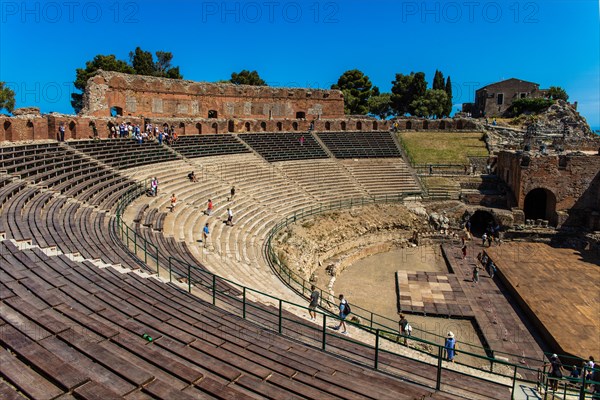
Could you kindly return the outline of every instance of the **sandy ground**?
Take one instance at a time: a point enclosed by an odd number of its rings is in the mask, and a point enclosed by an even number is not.
[[[422,246],[424,247],[400,249],[367,257],[358,261],[346,269],[337,279],[334,286],[336,295],[342,293],[352,303],[396,321],[398,320],[395,281],[395,272],[399,270],[447,272],[447,268],[441,254],[438,246]],[[482,346],[471,321],[455,319],[407,315],[407,319],[412,326],[444,337],[451,330],[456,336],[459,344],[463,350],[481,354],[481,350],[477,350],[466,345],[466,343]],[[443,344],[443,339],[434,335],[418,333],[419,337],[439,344]]]

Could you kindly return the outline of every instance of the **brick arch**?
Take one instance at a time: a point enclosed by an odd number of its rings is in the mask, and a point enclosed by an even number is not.
[[[524,197],[523,200],[523,210],[525,214],[525,219],[537,220],[536,219],[548,220],[551,225],[556,225],[557,223],[556,207],[557,203],[557,195],[551,190],[541,186],[530,189]]]

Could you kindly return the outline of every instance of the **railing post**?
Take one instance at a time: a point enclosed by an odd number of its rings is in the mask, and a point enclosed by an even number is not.
[[[242,311],[243,315],[243,319],[246,319],[246,288],[244,285],[243,290],[243,307]]]
[[[212,304],[215,305],[216,303],[216,275],[213,274],[212,277]]]
[[[491,348],[490,350],[490,355],[491,353],[490,362],[490,372],[494,373],[493,372],[494,363],[495,355],[494,357],[494,352]]]
[[[374,369],[377,370],[378,368],[379,348],[380,336],[379,338],[380,331],[378,328],[376,331],[375,348],[374,365]]]
[[[172,260],[171,262],[172,258],[170,256],[168,260],[169,272],[169,281],[171,284],[172,280]]]
[[[148,241],[144,240],[144,262],[147,266],[147,242]]]
[[[279,299],[279,307],[278,324],[278,331],[280,335],[282,332],[282,299]]]
[[[513,383],[512,387],[511,396],[511,400],[514,400],[515,396],[516,383],[517,373],[517,365],[514,365]],[[492,370],[491,372],[493,372]]]
[[[188,280],[188,292],[192,293],[191,292],[191,266],[192,265],[188,264],[188,270],[187,268],[188,274],[187,278]]]
[[[327,327],[326,323],[327,319],[327,315],[323,313],[322,335],[322,350],[325,351],[326,349],[326,343]]]
[[[133,236],[134,242],[133,240],[134,244],[134,253],[136,256],[137,258],[137,233],[134,232],[134,238]]]
[[[303,277],[302,282],[302,294],[304,297],[305,285],[305,280]]]
[[[442,366],[443,354],[443,347],[439,345],[438,358],[437,372],[436,383],[436,390],[440,391],[441,385]]]
[[[373,328],[373,312],[370,312],[370,328]]]
[[[579,399],[581,400],[585,400],[585,395],[586,377],[586,371],[587,367],[585,365],[582,370],[582,381],[579,395]]]

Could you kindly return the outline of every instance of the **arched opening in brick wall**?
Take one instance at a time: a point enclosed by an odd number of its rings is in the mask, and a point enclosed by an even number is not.
[[[297,122],[293,122],[292,125],[293,130],[296,131],[298,130],[298,124]]]
[[[123,114],[123,110],[122,108],[117,106],[114,106],[110,108],[110,113],[111,117],[115,117],[122,116]]]
[[[218,118],[218,112],[215,110],[209,110],[208,113],[208,118]]]
[[[442,120],[443,121],[440,121],[439,125],[439,129],[441,130],[445,130],[446,128],[446,122]]]
[[[330,131],[331,129],[331,123],[329,122],[325,122],[325,129],[326,131]]]
[[[217,134],[218,132],[218,125],[217,123],[213,123],[212,125],[213,133]]]
[[[456,123],[456,129],[460,130],[463,129],[463,122],[462,120],[458,120]]]
[[[25,137],[19,139],[32,140],[35,138],[34,125],[32,121],[28,121],[26,125],[26,133]]]
[[[233,120],[229,120],[228,123],[228,132],[232,133],[233,132],[235,131],[235,125]]]
[[[264,121],[260,123],[260,124],[261,129],[264,133],[267,129],[266,121],[265,123]]]
[[[71,121],[68,125],[69,130],[69,134],[70,134],[69,138],[74,139],[78,138],[77,137],[77,127],[75,122],[73,121]]]
[[[374,130],[378,130],[378,125],[377,121],[373,121],[372,125],[372,129]]]
[[[89,127],[92,132],[92,134],[94,138],[98,138],[99,137],[99,133],[95,121],[90,121],[89,123]]]
[[[359,120],[356,124],[356,130],[360,131],[361,129],[362,131],[362,122],[360,121]]]
[[[283,126],[282,122],[277,122],[277,129],[278,131],[282,131],[283,130]]]
[[[178,135],[185,135],[186,133],[185,125],[182,121],[178,126]]]
[[[406,124],[406,128],[407,130],[412,129],[412,123],[411,121],[407,121]]]
[[[10,141],[14,140],[12,136],[12,125],[10,121],[5,121],[3,125],[4,132],[4,136],[5,140],[10,140]]]
[[[528,192],[525,197],[523,211],[524,209],[525,219],[536,220],[540,219],[549,221],[550,225],[556,225],[556,196],[550,190],[543,188],[537,188]]]
[[[497,223],[492,213],[488,211],[484,210],[476,210],[469,220],[471,224],[471,233],[477,237],[481,237],[486,230],[491,226],[494,227]]]
[[[423,129],[428,129],[429,127],[429,121],[425,119],[423,122],[423,126],[422,124]]]
[[[250,132],[251,128],[251,126],[249,122],[246,122],[244,125],[246,131],[249,132]]]
[[[346,129],[346,122],[344,122],[342,121],[340,125],[342,131],[345,131]]]
[[[296,119],[305,119],[306,117],[306,113],[301,111],[300,112],[296,112]]]
[[[196,127],[197,131],[198,134],[202,134],[202,125],[201,123],[197,123],[195,127]]]

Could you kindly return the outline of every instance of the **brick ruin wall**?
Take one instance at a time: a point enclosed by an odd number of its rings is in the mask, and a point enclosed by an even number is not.
[[[539,188],[545,189],[553,194],[556,200],[555,212],[557,213],[557,224],[585,226],[591,229],[600,229],[600,154],[588,155],[581,153],[540,155],[507,151],[503,151],[498,154],[497,174],[508,184],[514,196],[510,201],[510,206],[523,210],[526,196],[531,190]]]
[[[93,126],[95,125],[99,138],[108,138],[111,125],[117,125],[122,122],[144,125],[146,121],[158,126],[174,126],[179,135],[254,132],[279,132],[308,131],[312,121],[305,119],[272,120],[268,119],[180,118],[100,117],[53,114],[44,115],[36,114],[11,117],[0,115],[0,142],[15,142],[41,140],[56,140],[60,124],[63,123],[65,127],[65,139],[86,139],[93,138]],[[367,117],[353,116],[346,116],[339,118],[314,120],[314,130],[318,132],[335,131],[389,131],[393,122],[389,120],[379,120]],[[424,120],[415,118],[397,119],[399,130],[468,131],[476,130],[476,124],[466,119]]]
[[[276,88],[264,86],[237,85],[226,83],[207,83],[101,71],[89,79],[84,94],[84,107],[81,114],[85,116],[106,117],[111,116],[111,109],[126,117],[199,118],[292,119],[340,118],[344,116],[344,100],[342,92],[338,90],[332,90],[297,88]]]

